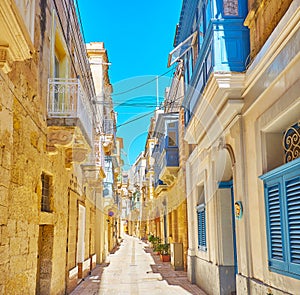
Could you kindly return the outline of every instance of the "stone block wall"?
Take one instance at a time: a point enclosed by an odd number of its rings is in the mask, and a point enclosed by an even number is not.
[[[66,167],[65,151],[66,147],[59,146],[54,153],[49,153],[47,149],[47,139],[48,135],[46,102],[48,81],[50,70],[52,13],[56,3],[61,11],[56,12],[65,24],[67,15],[64,6],[61,1],[54,1],[38,0],[35,7],[35,31],[33,43],[34,51],[29,59],[10,63],[10,72],[5,72],[0,68],[0,272],[0,294],[64,294],[73,288],[66,289],[69,278],[69,271],[76,268],[78,201],[84,203],[87,197],[86,234],[85,240],[86,248],[85,258],[90,260],[90,255],[94,254],[95,215],[93,208],[92,190],[88,189],[87,196],[83,191],[83,176],[81,172],[80,163]],[[75,14],[74,7],[71,7],[73,21],[68,24],[74,26],[73,30],[68,30],[69,34],[76,32],[76,36],[68,36],[67,44],[71,54],[76,53],[76,57],[80,64],[76,64],[69,72],[82,71],[89,72],[89,68],[84,45],[77,32],[80,32]],[[41,212],[42,188],[41,173],[46,173],[51,179],[51,212]],[[84,83],[88,93],[93,93],[92,79]],[[72,287],[77,280],[76,271],[71,273]],[[69,59],[75,58],[73,54]],[[75,46],[80,46],[73,51]]]
[[[249,9],[249,13],[245,21],[245,25],[249,27],[250,31],[251,58],[254,58],[260,50],[283,16],[293,0],[251,0],[248,5]]]

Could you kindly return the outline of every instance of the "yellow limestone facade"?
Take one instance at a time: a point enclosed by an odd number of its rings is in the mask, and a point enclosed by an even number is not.
[[[99,219],[97,202],[102,199],[102,191],[101,180],[104,176],[103,169],[103,152],[100,138],[97,137],[101,115],[92,102],[96,95],[89,62],[77,19],[73,2],[43,0],[15,1],[2,0],[0,4],[0,244],[0,294],[65,294],[70,292],[95,265],[98,256],[98,262],[104,258],[103,225]]]

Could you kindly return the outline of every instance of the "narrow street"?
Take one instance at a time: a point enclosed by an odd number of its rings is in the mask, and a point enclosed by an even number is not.
[[[108,260],[109,264],[107,267],[99,266],[71,293],[72,295],[93,294],[127,295],[149,294],[153,295],[158,294],[170,295],[178,294],[182,295],[186,294],[205,295],[196,285],[192,285],[187,279],[185,272],[172,270],[170,264],[166,262],[161,262],[155,261],[149,252],[147,244],[136,238],[126,235],[119,249],[115,253],[109,255]]]

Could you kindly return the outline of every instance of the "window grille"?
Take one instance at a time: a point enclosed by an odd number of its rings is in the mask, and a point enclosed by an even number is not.
[[[51,212],[51,201],[50,203],[51,194],[50,189],[51,191],[51,177],[48,175],[44,173],[43,172],[41,176],[42,186],[42,192],[41,207],[41,211],[47,212]]]

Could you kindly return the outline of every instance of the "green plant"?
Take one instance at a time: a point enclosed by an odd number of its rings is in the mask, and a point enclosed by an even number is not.
[[[153,243],[154,237],[155,239],[154,235],[150,234],[148,236],[148,241],[152,243]]]
[[[169,255],[170,253],[170,244],[166,243],[164,244],[160,244],[160,252],[159,250],[160,254],[165,255]]]
[[[160,248],[159,247],[161,240],[159,237],[156,237],[152,235],[148,237],[149,242],[151,242],[153,249],[154,252],[160,252]]]
[[[156,252],[161,253],[161,244],[159,243],[155,244],[153,246],[153,251]]]

